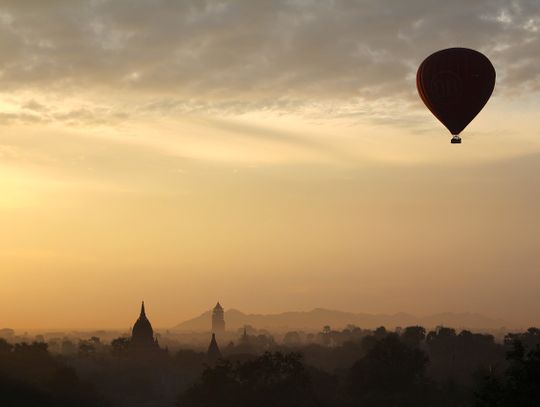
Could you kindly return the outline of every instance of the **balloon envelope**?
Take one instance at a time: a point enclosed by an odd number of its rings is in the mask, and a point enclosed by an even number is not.
[[[417,73],[417,88],[421,98],[429,109],[448,129],[454,135],[458,135],[476,116],[488,101],[494,89],[496,73],[493,66],[487,57],[477,51],[465,48],[450,48],[436,52],[425,59],[420,66]]]

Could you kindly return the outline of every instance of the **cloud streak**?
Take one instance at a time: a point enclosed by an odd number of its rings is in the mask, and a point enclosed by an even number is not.
[[[198,103],[220,103],[223,109],[275,108],[282,105],[289,109],[312,100],[341,101],[356,98],[369,102],[389,97],[407,100],[414,92],[414,71],[423,58],[437,49],[459,45],[477,48],[485,52],[494,60],[501,77],[499,85],[501,92],[538,90],[540,56],[540,4],[533,0],[501,1],[485,0],[472,2],[461,0],[450,3],[415,0],[405,2],[392,0],[347,1],[343,0],[236,1],[196,0],[178,2],[169,0],[29,1],[24,2],[5,0],[0,3],[0,84],[6,90],[34,89],[75,93],[88,91],[109,92],[112,99],[127,94],[147,98],[171,98],[192,105]]]

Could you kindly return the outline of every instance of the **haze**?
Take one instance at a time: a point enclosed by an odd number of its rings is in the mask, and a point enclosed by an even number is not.
[[[219,300],[224,306],[254,313],[272,313],[321,307],[358,312],[431,314],[439,312],[475,312],[523,326],[540,325],[539,267],[540,131],[537,120],[540,103],[540,4],[536,1],[308,1],[148,1],[2,0],[0,12],[0,325],[15,328],[117,328],[131,325],[144,298],[153,326],[168,327],[198,315]],[[415,89],[415,69],[428,54],[454,45],[478,49],[491,59],[497,71],[497,86],[490,102],[464,133],[462,146],[450,145],[448,132],[421,103]]]

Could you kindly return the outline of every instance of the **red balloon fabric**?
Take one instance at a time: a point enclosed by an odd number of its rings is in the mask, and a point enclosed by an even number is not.
[[[494,89],[496,74],[493,66],[487,57],[475,50],[464,48],[450,48],[436,52],[425,59],[420,66],[417,72],[417,87],[420,97],[429,109],[448,129],[454,135],[458,135],[476,116],[482,109],[489,99]]]

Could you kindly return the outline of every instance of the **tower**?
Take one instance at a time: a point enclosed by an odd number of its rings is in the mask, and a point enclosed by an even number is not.
[[[143,300],[141,307],[140,315],[134,325],[132,330],[132,334],[130,346],[133,350],[141,350],[156,349],[159,347],[157,342],[154,338],[153,329],[150,322],[146,316],[145,311],[144,301]]]
[[[225,329],[224,310],[223,309],[219,302],[218,302],[214,308],[212,312],[212,333],[222,333],[226,330]]]
[[[216,361],[222,357],[222,355],[215,338],[215,334],[213,332],[210,344],[207,353],[207,360],[211,363],[215,363]]]

